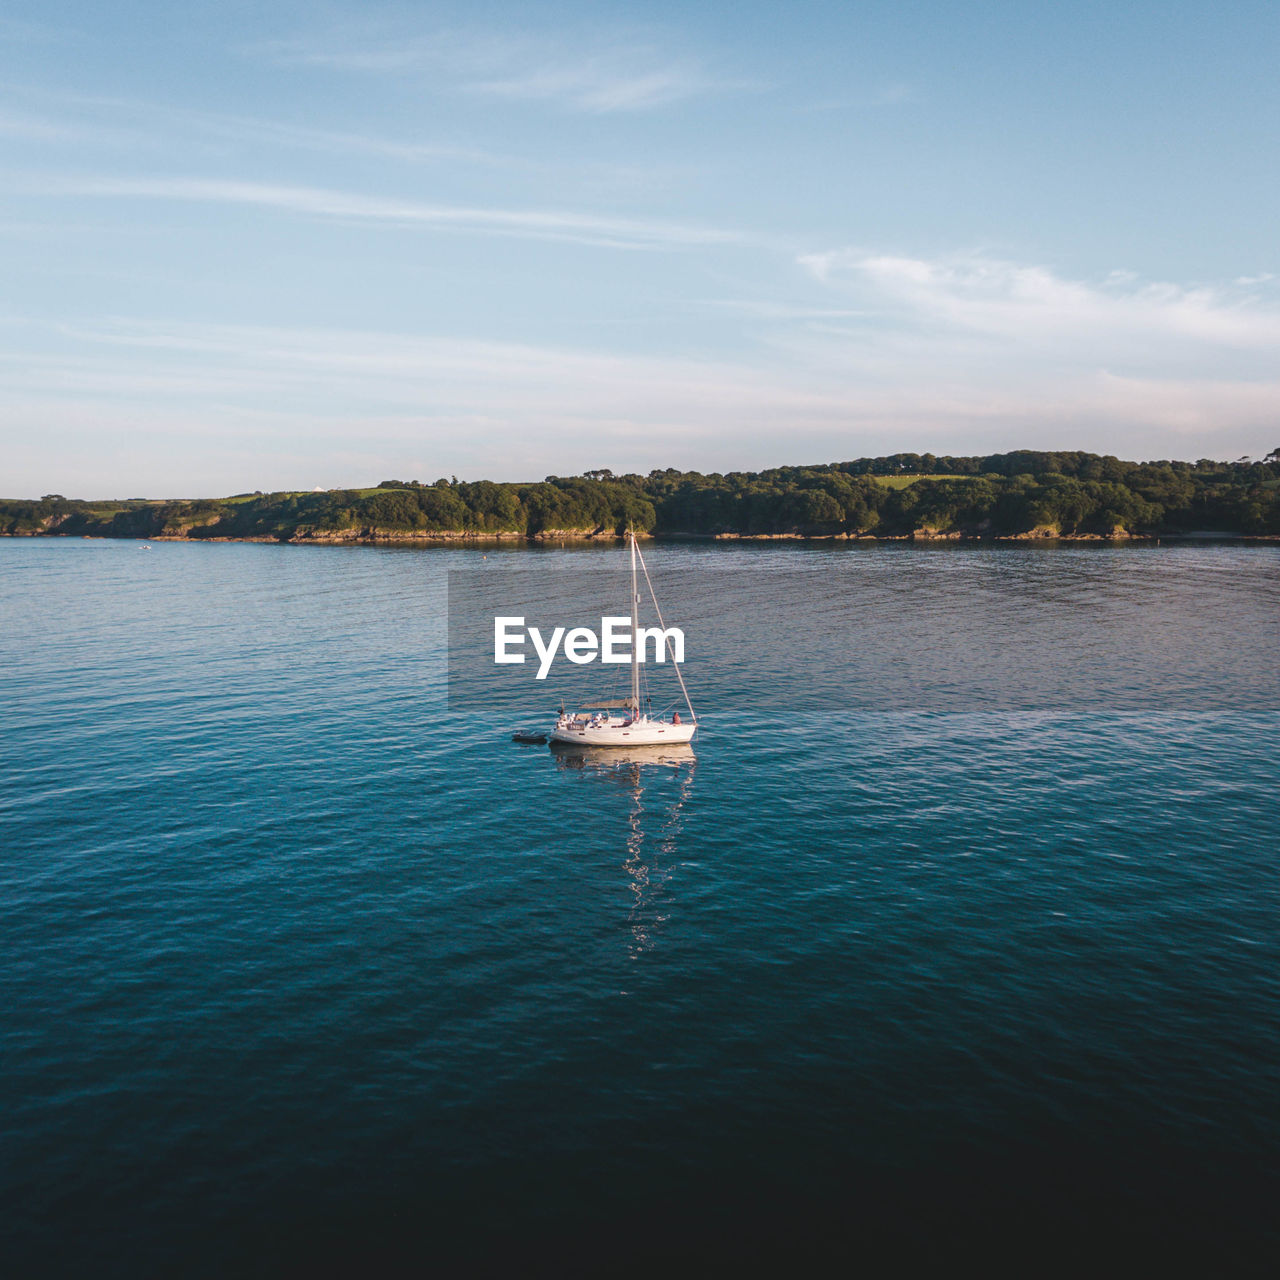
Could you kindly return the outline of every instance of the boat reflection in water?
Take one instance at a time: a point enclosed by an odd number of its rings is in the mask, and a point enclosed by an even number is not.
[[[627,922],[632,934],[631,954],[634,959],[652,946],[654,934],[668,918],[661,908],[665,888],[675,864],[684,808],[691,794],[697,755],[689,744],[669,744],[629,748],[580,746],[552,742],[551,751],[558,768],[582,771],[625,790],[630,797],[624,866],[634,895]]]

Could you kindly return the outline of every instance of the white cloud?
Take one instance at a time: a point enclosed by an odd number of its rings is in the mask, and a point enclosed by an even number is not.
[[[885,86],[876,93],[873,99],[875,105],[885,106],[896,105],[918,101],[918,95],[913,86],[904,82],[895,82]]]
[[[850,297],[872,298],[916,323],[989,338],[1024,347],[1055,347],[1079,359],[1091,353],[1098,357],[1160,356],[1171,344],[1273,351],[1280,343],[1280,310],[1235,287],[1187,286],[1163,282],[1142,284],[1131,272],[1113,272],[1099,283],[1067,279],[1042,266],[976,255],[939,259],[925,259],[842,250],[801,256],[800,263],[815,279]]]
[[[157,102],[107,95],[53,92],[10,86],[3,90],[13,101],[40,106],[43,115],[0,105],[0,135],[63,143],[89,143],[156,153],[167,149],[189,162],[195,155],[224,155],[230,149],[253,152],[265,149],[288,149],[338,155],[354,155],[418,164],[448,162],[531,171],[547,167],[547,161],[526,155],[489,150],[466,142],[383,135],[180,106],[170,102]],[[616,174],[621,165],[576,165],[576,169]],[[636,182],[652,183],[653,170],[637,171]],[[104,119],[120,122],[115,128],[104,128]]]
[[[336,485],[404,472],[422,456],[435,460],[431,470],[515,480],[598,465],[640,471],[671,465],[724,470],[912,449],[968,453],[1020,447],[1079,448],[1136,457],[1219,457],[1266,453],[1280,417],[1280,376],[1274,356],[1279,309],[1231,286],[1148,285],[1119,273],[1095,283],[1067,280],[1044,268],[972,257],[941,261],[841,252],[807,259],[814,303],[807,306],[797,274],[786,303],[728,301],[715,309],[741,326],[742,342],[719,359],[589,350],[546,342],[482,341],[429,334],[118,320],[55,326],[7,320],[0,419],[24,426],[9,448],[9,481],[25,490],[134,489],[138,442],[156,441],[155,465],[167,492],[292,485],[294,472],[262,472],[253,456],[313,460],[306,474]],[[48,474],[52,453],[88,468],[82,481]],[[203,471],[181,471],[207,456],[220,459],[217,484]],[[356,456],[382,461],[356,476],[339,469]],[[135,451],[126,458],[113,451],[121,438]],[[332,211],[331,193],[319,193],[317,207]],[[300,202],[291,188],[284,207]]]
[[[510,75],[472,82],[466,86],[469,92],[504,98],[558,102],[580,110],[602,113],[639,110],[668,104],[719,87],[695,66],[675,64],[634,68],[615,55],[590,57],[582,61],[544,62]]]
[[[476,30],[438,30],[428,34],[395,32],[376,27],[336,29],[325,36],[270,42],[248,51],[283,65],[307,66],[378,75],[418,75],[437,88],[496,98],[553,103],[569,109],[593,113],[625,112],[655,108],[703,94],[760,88],[756,82],[717,75],[700,59],[687,53],[672,54],[652,39],[629,30],[551,37]]]
[[[822,321],[851,319],[868,315],[866,310],[855,308],[843,308],[787,303],[763,299],[710,299],[701,301],[696,305],[753,319],[768,320],[784,320]]]
[[[862,86],[856,91],[803,104],[795,109],[804,112],[868,111],[874,109],[916,104],[922,101],[919,91],[916,87],[905,82],[891,82],[878,87]]]
[[[844,397],[850,421],[895,423],[915,448],[934,440],[969,452],[995,431],[1003,446],[1076,447],[1151,456],[1218,455],[1263,447],[1280,415],[1280,301],[1260,295],[1253,280],[1209,286],[1143,282],[1132,272],[1116,271],[1096,282],[1073,280],[1040,265],[1018,263],[978,254],[931,259],[849,250],[803,255],[799,263],[819,286],[827,306],[739,304],[738,313],[753,322],[777,365],[810,387]]]
[[[173,178],[58,177],[45,175],[15,180],[12,187],[28,194],[90,196],[236,204],[349,221],[564,240],[600,246],[633,249],[671,248],[749,243],[746,235],[735,231],[649,219],[611,217],[573,211],[517,210],[440,205],[317,188],[219,179]]]
[[[338,130],[329,130],[243,116],[132,104],[136,111],[146,113],[155,123],[171,125],[177,123],[210,135],[244,143],[273,145],[340,154],[364,154],[417,163],[441,160],[510,165],[512,157],[498,156],[477,148],[446,143],[414,141]]]
[[[0,383],[0,417],[25,425],[9,456],[9,483],[18,492],[50,485],[50,442],[64,465],[81,473],[63,481],[59,491],[139,489],[138,467],[157,466],[164,491],[228,491],[292,483],[287,475],[264,471],[240,452],[250,441],[262,455],[312,456],[326,483],[345,484],[362,478],[337,469],[333,460],[357,447],[380,461],[364,478],[377,480],[409,464],[401,459],[431,457],[432,468],[477,477],[525,479],[581,470],[605,456],[622,469],[711,463],[731,430],[765,438],[778,422],[833,425],[845,411],[839,400],[735,363],[618,355],[545,345],[472,341],[378,332],[113,322],[43,334],[44,355],[13,356]],[[120,457],[122,438],[149,451],[157,440],[155,458]],[[216,480],[194,468],[210,449],[223,469]]]
[[[83,349],[77,354],[53,358],[51,364],[80,389],[130,391],[136,378],[141,389],[155,389],[157,378],[181,394],[198,386],[232,395],[239,391],[255,394],[274,381],[280,389],[310,388],[314,400],[334,406],[319,415],[340,418],[348,411],[338,403],[344,395],[364,396],[375,386],[383,406],[427,405],[456,397],[485,413],[541,412],[619,416],[619,405],[629,412],[670,414],[676,405],[700,404],[725,414],[772,412],[782,400],[793,409],[802,402],[835,410],[840,406],[820,393],[780,385],[776,376],[729,361],[720,362],[602,353],[532,343],[492,342],[381,332],[190,324],[153,325],[116,321],[90,326],[58,326],[59,335]],[[30,387],[53,384],[49,368],[32,367]],[[24,381],[16,370],[10,381]]]
[[[74,130],[56,121],[20,113],[0,111],[0,136],[45,142],[66,140],[76,135]]]
[[[781,339],[751,356],[714,360],[589,351],[548,344],[476,341],[392,332],[116,321],[45,331],[42,354],[22,353],[22,324],[11,322],[0,415],[27,428],[16,448],[75,440],[64,449],[110,470],[112,441],[164,437],[169,491],[198,484],[175,479],[173,440],[186,439],[190,459],[212,448],[229,468],[235,441],[258,441],[264,453],[315,457],[328,484],[359,480],[334,468],[356,446],[394,473],[403,459],[429,456],[459,474],[507,479],[575,472],[594,464],[641,471],[671,465],[718,469],[825,460],[909,448],[968,453],[1015,447],[1085,448],[1134,456],[1222,456],[1266,452],[1280,405],[1280,380],[1143,376],[1099,369],[1030,367],[967,359],[955,349],[897,334],[852,343],[847,333],[802,330],[793,344]],[[229,491],[289,483],[288,477],[243,468],[219,481]],[[15,456],[10,477],[25,474]],[[111,482],[129,488],[129,474]]]

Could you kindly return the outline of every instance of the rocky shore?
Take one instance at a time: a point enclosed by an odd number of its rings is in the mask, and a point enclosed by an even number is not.
[[[55,528],[0,533],[0,537],[61,537],[85,540],[126,540],[146,542],[253,543],[297,545],[510,546],[576,543],[585,545],[617,543],[623,540],[613,530],[548,530],[539,532],[411,531],[370,528],[333,530],[299,529],[284,537],[271,535],[203,536],[195,531],[154,534],[91,534],[64,533]],[[1280,542],[1280,536],[1244,534],[1211,530],[1177,533],[1130,532],[1118,527],[1109,533],[1065,533],[1051,526],[1041,526],[1020,533],[994,534],[988,531],[919,529],[903,534],[845,533],[816,534],[796,531],[773,533],[716,532],[711,534],[675,531],[638,534],[643,539],[670,541],[731,541],[765,543],[836,542],[929,544],[1031,544],[1138,542],[1172,542],[1221,539],[1267,543]]]

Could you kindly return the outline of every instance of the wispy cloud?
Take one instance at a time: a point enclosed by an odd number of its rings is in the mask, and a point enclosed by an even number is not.
[[[820,321],[843,320],[866,316],[872,314],[863,309],[810,305],[759,299],[705,299],[695,305],[752,319],[784,321]]]
[[[263,144],[336,154],[360,154],[416,163],[444,160],[509,165],[515,162],[513,157],[496,155],[479,148],[432,141],[419,141],[341,130],[332,130],[238,115],[212,112],[138,106],[153,118],[167,117],[167,121],[210,136],[249,144]]]
[[[98,467],[100,474],[64,483],[102,487],[102,476],[122,464],[107,457],[118,426],[132,438],[186,439],[188,452],[199,457],[202,440],[251,438],[260,454],[294,452],[322,458],[328,484],[360,479],[333,469],[333,451],[357,446],[378,459],[374,480],[407,457],[431,456],[433,467],[501,478],[538,478],[550,471],[572,473],[605,457],[623,468],[678,465],[711,458],[725,430],[748,431],[762,441],[780,420],[807,427],[838,422],[845,409],[839,399],[763,370],[732,362],[615,354],[550,344],[480,341],[404,333],[175,323],[160,324],[121,320],[59,327],[30,335],[45,351],[12,358],[0,384],[0,412],[58,440],[77,441],[71,468]],[[215,482],[227,490],[278,482],[241,457],[239,473]],[[210,480],[187,471],[186,488],[204,491]],[[172,443],[162,453],[173,492]],[[9,337],[22,342],[21,326],[9,325]],[[219,461],[234,455],[219,442]]]
[[[177,158],[188,168],[198,163],[226,162],[229,157],[258,164],[265,155],[275,161],[288,152],[310,152],[322,157],[385,161],[398,172],[404,165],[437,168],[445,178],[455,179],[464,167],[502,171],[509,178],[552,182],[561,194],[571,191],[584,202],[600,199],[616,202],[638,197],[651,201],[657,193],[683,187],[698,176],[692,164],[663,166],[484,147],[466,132],[445,137],[384,134],[204,109],[116,96],[53,91],[10,85],[0,88],[0,136],[59,145],[69,154],[89,146],[147,157],[152,166],[162,154]]]
[[[729,303],[772,355],[761,363],[786,370],[814,391],[845,398],[851,422],[897,423],[935,441],[961,436],[1062,442],[1114,452],[1116,436],[1159,455],[1216,454],[1224,447],[1260,448],[1280,416],[1280,299],[1263,274],[1214,285],[1145,282],[1132,272],[1116,271],[1093,281],[1074,280],[1048,268],[975,253],[931,259],[845,249],[804,255],[798,263],[823,292],[812,307],[793,301],[775,305],[754,301]]]
[[[787,302],[726,301],[748,338],[720,359],[584,349],[571,343],[496,341],[426,333],[119,319],[53,325],[12,317],[7,321],[0,417],[28,428],[9,461],[11,482],[33,492],[117,485],[139,490],[138,459],[120,462],[117,433],[146,445],[166,492],[297,484],[298,471],[262,471],[266,458],[314,459],[307,483],[337,484],[428,470],[516,479],[601,465],[645,471],[654,466],[749,467],[914,448],[961,453],[1029,446],[1091,449],[1140,457],[1233,456],[1266,452],[1280,413],[1280,380],[1267,337],[1280,321],[1280,304],[1259,298],[1257,286],[1151,286],[1120,272],[1087,284],[1035,267],[974,256],[936,261],[843,251],[805,259],[814,305],[803,302],[803,275],[796,272]],[[223,469],[215,480],[195,467],[207,448]],[[50,441],[73,472],[50,474]],[[353,477],[350,458],[373,459]],[[332,193],[319,193],[317,206],[330,211]]]
[[[175,440],[186,439],[188,458],[200,458],[201,441],[218,440],[222,489],[294,483],[297,476],[253,470],[253,452],[317,458],[325,484],[353,482],[334,462],[356,448],[378,461],[376,479],[421,456],[460,474],[516,479],[601,465],[645,471],[655,466],[740,467],[845,457],[910,447],[967,452],[1034,445],[1115,451],[1118,432],[1129,456],[1219,456],[1266,451],[1280,407],[1280,378],[1182,375],[996,359],[947,334],[868,329],[855,336],[832,321],[825,330],[803,322],[753,352],[715,360],[590,350],[549,343],[485,341],[427,334],[119,320],[56,327],[9,323],[0,415],[26,424],[45,443],[59,440],[92,485],[122,465],[112,451],[116,424],[132,438],[163,440],[165,490],[207,491],[207,474],[174,471]],[[21,468],[19,458],[10,471],[39,490],[56,476]],[[226,442],[246,441],[243,457]]]
[[[213,140],[252,147],[261,146],[380,157],[414,163],[453,161],[509,167],[529,164],[523,157],[495,153],[464,143],[390,136],[310,125],[115,96],[47,91],[8,85],[3,92],[14,101],[41,107],[41,114],[0,104],[0,134],[50,141],[87,141],[140,146],[153,151],[168,141],[190,149],[195,142]],[[116,121],[115,127],[107,129],[104,120]]]
[[[695,64],[632,65],[633,59],[614,54],[594,55],[583,60],[542,61],[525,70],[465,85],[470,93],[511,99],[556,102],[584,111],[603,113],[641,110],[673,103],[699,94],[727,88],[727,83],[714,80]]]
[[[929,260],[844,249],[801,256],[800,264],[816,279],[848,297],[872,298],[918,324],[997,339],[1024,347],[1056,345],[1078,358],[1090,351],[1103,360],[1147,350],[1154,357],[1174,343],[1273,351],[1280,345],[1280,307],[1262,300],[1254,287],[1266,277],[1241,278],[1229,286],[1190,286],[1164,282],[1143,283],[1130,272],[1115,272],[1096,282],[1069,279],[1042,265],[1018,263],[979,254]]]
[[[890,106],[920,101],[919,91],[913,86],[905,82],[895,82],[883,86],[874,93],[871,99],[874,105],[883,106]]]
[[[576,38],[510,34],[479,30],[438,30],[428,34],[344,29],[323,36],[271,42],[248,51],[284,65],[317,67],[359,73],[429,77],[432,86],[484,97],[549,103],[582,112],[605,113],[647,110],[705,94],[762,88],[758,82],[715,73],[704,60],[686,52],[672,53],[659,42],[632,31],[581,34]]]
[[[0,136],[43,142],[63,141],[78,136],[77,131],[70,126],[54,120],[26,114],[0,110]]]
[[[805,112],[866,111],[870,109],[892,107],[918,103],[923,100],[918,87],[906,82],[892,82],[875,86],[869,86],[860,91],[843,93],[838,96],[807,103],[797,109]]]
[[[14,179],[12,187],[31,194],[64,195],[163,200],[251,206],[312,216],[360,222],[560,240],[623,249],[665,249],[749,243],[750,237],[741,232],[658,220],[612,217],[572,211],[518,210],[440,205],[317,188],[217,179],[162,177],[158,178],[66,177],[53,175]]]

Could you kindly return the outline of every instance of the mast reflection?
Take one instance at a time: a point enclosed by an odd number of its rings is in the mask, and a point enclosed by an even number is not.
[[[634,899],[627,918],[631,934],[630,954],[634,960],[651,947],[654,935],[668,917],[659,910],[663,890],[671,876],[683,820],[683,809],[691,793],[696,762],[695,752],[688,743],[617,749],[553,743],[551,749],[558,768],[582,771],[625,790],[629,796],[625,867]]]

